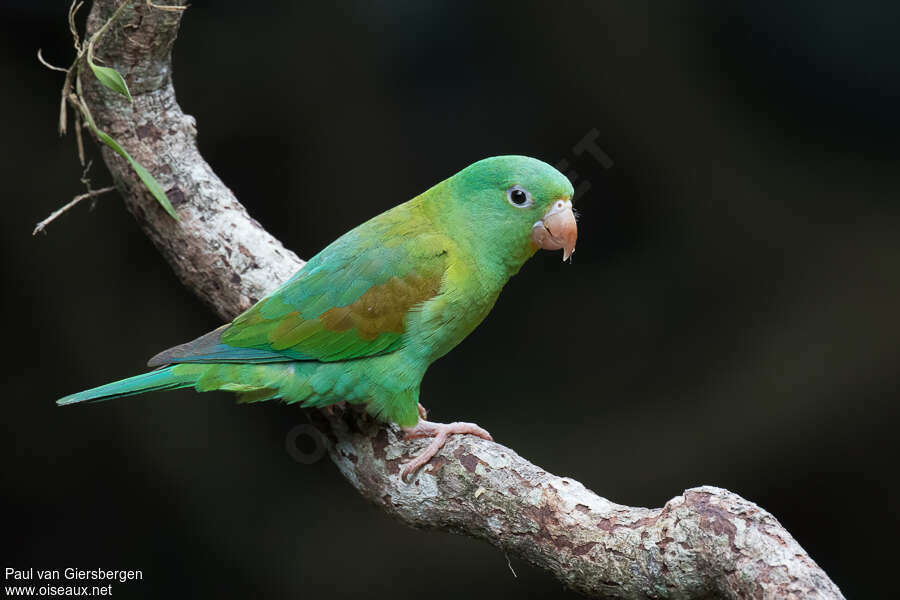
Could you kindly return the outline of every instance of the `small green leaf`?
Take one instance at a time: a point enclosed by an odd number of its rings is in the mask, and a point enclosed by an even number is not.
[[[147,188],[165,210],[171,216],[178,222],[179,218],[161,186],[158,182],[149,172],[146,168],[135,160],[110,136],[97,128],[90,123],[94,132],[98,137],[102,141],[128,161],[134,170]]]
[[[126,97],[129,101],[133,103],[133,99],[123,78],[115,69],[94,64],[89,57],[88,64],[98,80],[106,87]]]

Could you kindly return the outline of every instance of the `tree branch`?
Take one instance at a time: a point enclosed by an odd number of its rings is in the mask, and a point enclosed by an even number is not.
[[[551,572],[570,588],[594,597],[639,598],[843,598],[838,588],[770,514],[736,495],[715,487],[692,488],[657,510],[616,505],[572,480],[551,475],[501,445],[469,436],[455,436],[411,484],[404,483],[399,476],[400,464],[421,449],[423,442],[402,442],[396,428],[378,425],[356,411],[339,410],[314,417],[329,439],[331,458],[351,484],[365,497],[409,526],[450,531],[482,539]],[[178,223],[167,215],[124,160],[102,144],[103,157],[128,208],[183,282],[224,318],[230,320],[305,264],[254,221],[197,152],[195,120],[179,109],[171,80],[171,51],[184,11],[159,8],[140,0],[133,0],[97,49],[98,56],[125,76],[134,99],[133,105],[86,76],[84,96],[99,127],[109,133],[159,180],[182,219]],[[88,34],[97,30],[118,6],[115,0],[96,0],[88,20]]]

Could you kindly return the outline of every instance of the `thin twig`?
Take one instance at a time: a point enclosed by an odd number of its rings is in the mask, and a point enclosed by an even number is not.
[[[85,166],[85,155],[83,139],[82,124],[82,120],[81,116],[76,114],[74,122],[75,126],[75,134],[80,165]]]
[[[66,78],[61,91],[61,95],[59,119],[58,130],[60,136],[67,134],[67,111],[66,104],[70,99],[71,91],[76,64],[80,58],[80,54],[79,56],[67,72]]]
[[[173,5],[159,5],[155,4],[150,0],[146,0],[146,4],[151,7],[157,9],[170,12],[180,12],[186,10],[188,7],[188,5],[181,6]]]
[[[39,61],[46,67],[52,70],[61,72],[68,73],[68,69],[57,67],[51,64],[44,59],[42,55],[42,49],[39,48],[37,52],[37,57]]]
[[[86,199],[98,196],[116,189],[113,185],[82,194],[75,197],[68,203],[59,209],[50,214],[47,218],[38,223],[33,232],[33,236],[44,230],[47,225],[48,225],[61,215],[75,206],[80,202]]]
[[[75,18],[76,14],[83,4],[83,1],[79,2],[74,0],[70,6],[68,18],[70,31],[72,35],[74,45],[76,52],[79,56],[82,52],[82,47],[80,41],[80,39],[75,22]]]
[[[519,578],[511,563],[509,556],[506,552],[503,552],[505,558],[506,558],[509,569],[515,578]]]
[[[84,100],[81,82],[81,65],[79,64],[75,78],[76,95],[73,101],[82,113],[87,123],[92,130],[97,128],[92,115]]]
[[[82,163],[84,167],[80,181],[84,185],[87,192],[92,192],[91,181],[88,175],[93,163],[92,159],[85,165]],[[96,197],[94,197],[91,202],[89,209],[91,211],[95,208],[97,201]]]

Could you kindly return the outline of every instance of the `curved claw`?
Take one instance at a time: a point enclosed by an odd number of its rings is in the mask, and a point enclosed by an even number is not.
[[[413,474],[420,468],[429,462],[443,446],[450,435],[457,434],[465,434],[474,435],[488,441],[493,441],[491,434],[474,423],[457,422],[446,424],[429,422],[422,419],[416,426],[404,429],[404,440],[416,439],[426,437],[433,437],[432,442],[419,454],[404,466],[401,472],[401,478],[405,481],[407,476]]]

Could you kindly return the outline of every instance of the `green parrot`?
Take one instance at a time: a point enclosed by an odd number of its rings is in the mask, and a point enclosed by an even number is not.
[[[504,285],[538,249],[563,250],[563,261],[573,253],[578,232],[572,207],[573,186],[564,175],[546,163],[524,156],[497,156],[478,161],[416,197],[373,218],[338,238],[306,263],[293,277],[229,323],[195,340],[159,353],[147,363],[156,370],[58,399],[58,405],[97,401],[152,391],[192,387],[198,391],[226,390],[238,393],[241,403],[278,399],[306,407],[323,407],[344,401],[364,405],[373,417],[400,425],[408,438],[434,437],[427,448],[403,468],[403,478],[428,462],[451,434],[471,434],[491,440],[487,431],[471,423],[440,424],[426,421],[419,400],[420,384],[428,367],[462,341],[488,315]]]

